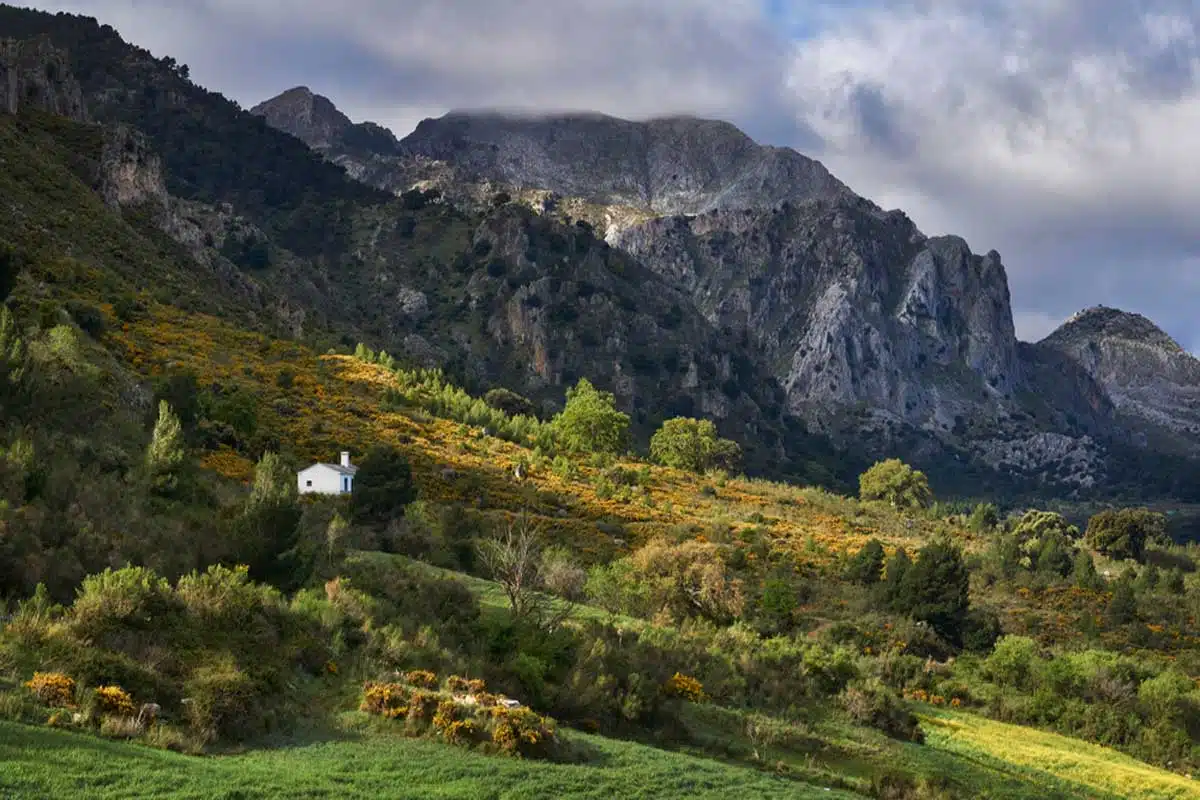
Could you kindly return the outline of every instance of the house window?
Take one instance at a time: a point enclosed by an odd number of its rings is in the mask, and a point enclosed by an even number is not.
[[[343,477],[343,492],[350,492],[350,478],[346,477]]]
[[[306,483],[306,487],[312,487],[313,484],[311,480],[307,480]]]

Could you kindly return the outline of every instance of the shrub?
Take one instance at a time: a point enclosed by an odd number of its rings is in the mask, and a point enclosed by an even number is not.
[[[227,656],[214,662],[196,667],[184,683],[184,689],[189,701],[186,705],[186,715],[193,730],[203,741],[214,741],[219,738],[238,740],[243,739],[260,729],[264,721],[255,714],[256,687],[253,680],[235,664],[231,658]]]
[[[479,726],[472,717],[472,710],[448,699],[440,702],[432,721],[432,727],[446,742],[459,745],[470,744],[478,739],[480,732]]]
[[[504,388],[495,388],[487,392],[484,396],[484,401],[487,405],[512,417],[520,416],[535,417],[536,409],[534,405],[528,398]]]
[[[878,583],[881,579],[885,560],[885,555],[882,543],[875,539],[871,539],[853,557],[846,571],[846,578],[851,581],[862,584],[871,585]]]
[[[409,703],[411,691],[408,687],[397,683],[385,683],[369,682],[364,685],[360,709],[365,712],[388,718],[406,718],[409,713]]]
[[[433,672],[426,670],[413,670],[406,673],[404,677],[406,683],[412,686],[423,689],[435,689],[438,685],[438,681],[436,676]]]
[[[703,702],[706,698],[702,683],[694,677],[688,676],[676,671],[673,676],[664,683],[664,693],[669,696],[678,697],[693,703]]]
[[[878,462],[860,476],[860,498],[864,500],[882,500],[897,508],[927,508],[934,499],[925,474],[912,468],[898,459],[889,459],[885,461]]]
[[[403,515],[403,508],[416,499],[416,491],[409,462],[402,452],[393,446],[376,445],[365,456],[355,477],[352,499],[355,517],[359,522],[384,523],[394,517]]]
[[[1034,640],[1023,636],[1007,635],[998,640],[993,651],[984,662],[984,674],[997,683],[1018,689],[1026,686],[1038,661],[1037,645]]]
[[[969,607],[969,575],[958,548],[947,541],[934,541],[922,548],[915,563],[906,569],[893,600],[894,609],[931,625],[939,634],[955,645],[960,644],[967,611]]]
[[[127,567],[119,570],[107,569],[102,573],[86,577],[71,610],[71,625],[74,632],[86,639],[99,640],[107,634],[129,629],[146,630],[158,627],[178,610],[179,605],[167,581],[145,567]]]
[[[490,710],[492,717],[492,726],[491,739],[501,752],[510,755],[526,757],[546,757],[558,742],[553,722],[525,707],[512,708],[496,707]]]
[[[50,707],[64,708],[73,706],[76,688],[76,682],[68,676],[57,672],[46,673],[42,672],[35,672],[32,678],[24,684],[37,697],[39,701]]]
[[[470,679],[455,675],[451,675],[447,680],[446,686],[448,691],[458,694],[468,694],[477,695],[486,692],[486,683],[481,679]]]
[[[135,710],[133,701],[128,692],[116,685],[98,687],[93,694],[97,709],[103,713],[122,716],[128,716],[133,715]]]
[[[852,683],[841,695],[840,699],[843,707],[856,722],[875,728],[895,738],[919,743],[924,741],[924,734],[917,719],[893,691],[876,679]]]

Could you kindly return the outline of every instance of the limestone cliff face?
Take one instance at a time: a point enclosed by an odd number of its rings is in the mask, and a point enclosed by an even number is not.
[[[0,110],[15,114],[26,108],[38,109],[79,121],[87,120],[87,113],[81,88],[71,73],[67,56],[45,37],[23,40],[0,40]]]
[[[1060,353],[1076,362],[1100,385],[1120,413],[1156,429],[1177,446],[1191,452],[1200,452],[1200,361],[1187,352],[1163,331],[1143,316],[1103,307],[1082,310],[1036,346],[1040,349]]]
[[[165,174],[161,159],[143,135],[127,125],[115,125],[105,130],[103,150],[100,161],[100,193],[110,206],[121,208],[146,204],[165,210],[169,203]]]
[[[787,390],[789,408],[817,423],[831,405],[869,405],[921,426],[951,427],[956,416],[1008,397],[1021,380],[1005,272],[997,253],[975,256],[960,238],[926,239],[901,212],[884,213],[865,200],[857,199],[788,204],[766,211],[715,212],[692,218],[661,218],[614,233],[612,242],[688,292],[713,323],[742,332],[751,339]]]
[[[546,117],[517,116],[494,113],[451,113],[439,119],[423,121],[402,143],[405,154],[454,163],[471,178],[496,181],[520,188],[537,188],[598,203],[633,206],[664,214],[696,214],[716,209],[762,207],[780,202],[851,196],[851,192],[818,162],[789,149],[760,146],[730,123],[678,116],[635,123],[598,114],[575,114]]]

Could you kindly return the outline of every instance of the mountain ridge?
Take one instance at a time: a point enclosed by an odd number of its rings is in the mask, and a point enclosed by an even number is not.
[[[847,444],[877,440],[879,455],[897,448],[930,458],[978,459],[997,468],[1014,466],[1077,487],[1105,482],[1113,454],[1130,442],[1149,443],[1156,413],[1127,413],[1112,380],[1080,361],[1081,354],[1047,341],[1029,346],[1016,339],[1006,273],[999,253],[974,254],[961,236],[926,237],[901,210],[885,211],[845,187],[818,162],[790,150],[759,145],[728,122],[680,116],[635,122],[599,114],[525,114],[456,111],[423,122],[400,142],[401,155],[325,152],[356,178],[398,193],[415,186],[437,186],[453,203],[486,204],[490,195],[513,194],[543,214],[583,219],[603,230],[605,239],[687,294],[711,323],[742,338],[784,388],[790,413]],[[1187,437],[1171,449],[1191,456],[1200,455],[1200,429],[1175,425]],[[668,190],[687,189],[660,203],[646,159],[653,158]],[[1172,352],[1178,347],[1142,326],[1145,347]],[[788,165],[801,165],[810,177],[782,193],[773,188],[789,183]],[[913,434],[938,443],[913,444]]]

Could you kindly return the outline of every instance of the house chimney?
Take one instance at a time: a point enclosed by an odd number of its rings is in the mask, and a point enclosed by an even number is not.
[[[350,451],[342,451],[340,454],[340,462],[341,466],[346,467],[351,467],[350,455]]]

